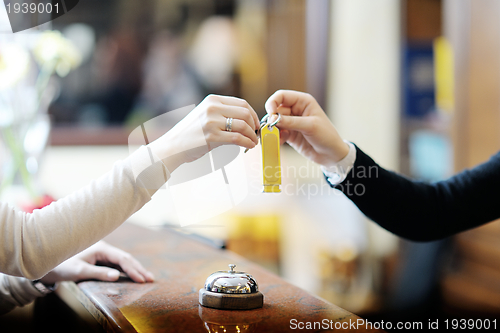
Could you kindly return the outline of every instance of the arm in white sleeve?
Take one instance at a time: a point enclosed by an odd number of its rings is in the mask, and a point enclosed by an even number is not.
[[[143,146],[123,161],[115,163],[111,171],[87,186],[45,207],[30,214],[15,210],[4,203],[0,203],[0,272],[16,276],[23,276],[32,280],[41,278],[60,263],[98,241],[110,233],[151,199],[151,195],[166,182],[170,175],[163,163],[156,158],[157,163],[151,164],[151,151]]]

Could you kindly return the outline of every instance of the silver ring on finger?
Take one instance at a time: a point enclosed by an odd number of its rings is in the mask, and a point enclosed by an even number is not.
[[[226,121],[225,131],[232,132],[232,128],[233,118],[227,118]]]

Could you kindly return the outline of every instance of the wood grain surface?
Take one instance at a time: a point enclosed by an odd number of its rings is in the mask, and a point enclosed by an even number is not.
[[[75,296],[103,326],[107,332],[196,332],[218,331],[223,324],[226,329],[236,331],[244,326],[246,332],[290,332],[290,321],[307,322],[327,320],[333,323],[357,321],[359,317],[286,282],[279,277],[229,251],[214,248],[169,229],[150,230],[129,223],[125,223],[104,240],[131,253],[149,270],[155,274],[155,282],[140,284],[124,279],[116,282],[87,281],[78,283],[72,292]],[[214,272],[226,268],[229,263],[235,263],[240,270],[250,273],[259,282],[259,291],[266,296],[263,307],[251,310],[222,310],[204,307],[199,304],[199,291],[208,276]],[[323,329],[303,331],[329,331]],[[365,332],[357,328],[356,332]]]

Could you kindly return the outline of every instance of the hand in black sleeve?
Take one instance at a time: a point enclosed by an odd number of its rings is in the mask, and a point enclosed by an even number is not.
[[[472,169],[464,171],[446,180],[430,184],[411,180],[381,167],[360,149],[357,146],[356,161],[352,170],[341,184],[334,186],[350,198],[365,215],[384,228],[397,235],[415,241],[429,241],[443,238],[465,230],[470,229],[500,217],[500,196],[498,190],[500,186],[500,153],[496,154],[487,162]]]

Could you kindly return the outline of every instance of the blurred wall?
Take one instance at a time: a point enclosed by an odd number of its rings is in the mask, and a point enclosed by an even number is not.
[[[455,69],[455,106],[453,112],[454,123],[452,128],[456,171],[475,166],[487,160],[500,149],[500,2],[495,0],[444,0],[444,33],[453,45]],[[500,219],[458,235],[454,238],[456,245],[456,257],[458,261],[442,280],[441,286],[444,301],[449,310],[468,318],[487,317],[498,318],[500,313],[500,288],[498,284],[500,276]]]
[[[448,0],[444,2],[444,26],[445,34],[450,40],[453,46],[455,61],[455,94],[454,127],[455,167],[457,171],[472,167],[486,160],[500,149],[500,14],[500,2],[495,0],[483,0],[479,1],[465,0],[452,1]]]
[[[397,171],[399,164],[400,79],[400,60],[401,2],[397,0],[354,0],[350,1],[334,0],[331,5],[330,48],[328,76],[327,111],[343,138],[354,142],[384,167]],[[377,244],[376,248],[381,254],[394,250],[396,238],[372,223],[368,223],[369,228],[373,229],[372,238]]]

